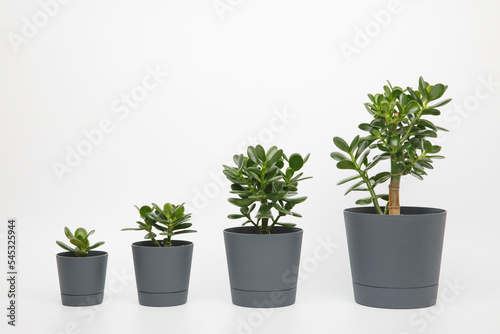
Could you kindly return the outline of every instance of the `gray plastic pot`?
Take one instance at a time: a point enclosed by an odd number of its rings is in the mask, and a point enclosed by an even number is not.
[[[90,251],[88,257],[77,257],[71,252],[61,252],[56,255],[57,264],[60,287],[62,304],[68,306],[88,306],[101,304],[103,300],[108,254],[102,251]]]
[[[441,209],[418,207],[402,207],[400,216],[382,215],[376,214],[374,208],[366,207],[345,209],[344,214],[352,276],[355,300],[359,304],[373,307],[397,309],[404,309],[428,307],[436,304],[446,216],[446,211]]]
[[[142,241],[133,243],[132,248],[136,281],[138,293],[138,297],[140,305],[159,307],[181,305],[187,302],[192,256],[194,246],[192,242],[179,240],[172,240],[173,247],[157,247],[153,245],[152,241]]]
[[[272,229],[271,234],[261,235],[256,227],[235,227],[224,230],[224,236],[233,305],[256,308],[264,308],[288,306],[295,303],[299,264],[303,231],[298,228],[292,228],[276,227]]]

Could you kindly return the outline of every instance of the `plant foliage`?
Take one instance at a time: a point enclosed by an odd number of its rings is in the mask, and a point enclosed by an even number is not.
[[[355,191],[360,192],[367,192],[369,196],[357,200],[355,204],[366,205],[372,203],[379,214],[400,214],[399,193],[400,179],[402,175],[411,175],[421,180],[427,174],[426,170],[433,169],[434,159],[445,158],[438,154],[441,150],[441,146],[435,145],[430,141],[438,136],[438,131],[448,131],[436,125],[428,119],[442,113],[437,109],[449,103],[452,99],[447,99],[437,102],[447,90],[447,86],[440,84],[431,85],[420,77],[417,91],[411,88],[403,89],[397,86],[393,86],[389,83],[383,87],[384,92],[379,94],[368,94],[369,102],[364,104],[366,109],[373,118],[370,123],[361,123],[358,128],[368,133],[363,137],[357,136],[349,142],[339,137],[333,138],[334,145],[343,152],[332,152],[331,156],[337,163],[337,168],[353,170],[357,173],[342,180],[338,184],[351,183],[345,194]],[[369,171],[379,163],[387,159],[390,163],[390,170],[381,172],[370,176]],[[389,181],[389,194],[377,194],[374,188]],[[389,201],[384,209],[379,205],[379,200]]]
[[[224,165],[224,175],[232,182],[230,193],[238,197],[229,198],[228,201],[239,208],[240,213],[227,215],[229,219],[245,219],[243,225],[251,224],[258,228],[261,234],[269,234],[274,226],[292,227],[297,224],[281,222],[280,218],[287,216],[301,217],[301,215],[293,211],[296,205],[305,201],[308,197],[296,197],[298,189],[299,182],[311,177],[303,177],[303,173],[299,171],[308,160],[309,154],[303,157],[297,152],[287,157],[282,150],[274,146],[265,151],[261,145],[247,147],[247,155],[234,155],[233,160],[236,166],[232,167]]]
[[[88,252],[104,244],[104,241],[98,242],[91,246],[88,237],[96,231],[92,230],[88,234],[85,229],[81,227],[76,229],[74,235],[68,227],[64,227],[64,232],[66,236],[74,247],[69,246],[61,241],[56,241],[57,244],[64,249],[73,253],[78,257],[88,257]]]

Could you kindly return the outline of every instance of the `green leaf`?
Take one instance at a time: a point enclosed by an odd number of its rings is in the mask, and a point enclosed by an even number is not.
[[[86,239],[88,235],[86,230],[83,228],[77,228],[77,230],[75,230],[75,235],[74,233],[75,238],[81,241],[85,240]]]
[[[146,217],[148,213],[152,212],[154,210],[151,207],[147,206],[142,206],[139,210],[140,216],[144,218],[145,217]]]
[[[367,123],[363,123],[359,125],[358,128],[364,131],[370,131],[372,128],[373,127],[369,124]]]
[[[188,228],[192,226],[192,223],[183,223],[176,225],[173,229],[173,230],[177,230],[184,229]]]
[[[432,150],[432,146],[433,147],[431,142],[426,140],[424,142],[424,149],[426,152],[430,152]]]
[[[266,156],[264,148],[260,145],[257,145],[255,148],[255,152],[258,159],[260,159],[260,161],[265,162],[266,160]]]
[[[372,199],[373,198],[370,197],[366,198],[360,199],[355,202],[355,204],[362,205],[367,205],[371,203],[372,203]]]
[[[371,178],[375,182],[388,176],[390,176],[391,173],[389,172],[381,172],[377,174]]]
[[[350,187],[347,190],[344,194],[345,195],[349,194],[352,191],[357,189],[360,185],[364,184],[364,180],[362,180],[354,184]]]
[[[300,154],[294,153],[289,158],[289,164],[291,168],[295,171],[296,171],[300,170],[303,166],[304,165],[304,161],[301,155]]]
[[[346,156],[341,153],[335,152],[333,152],[329,155],[331,155],[331,158],[337,161],[340,161],[349,160]]]
[[[283,223],[277,222],[276,225],[278,225],[288,228],[292,228],[296,226],[296,224],[292,223]]]
[[[415,122],[416,124],[420,125],[433,129],[435,131],[437,131],[437,127],[431,122],[427,120],[423,119],[419,119],[419,120]]]
[[[356,170],[356,166],[355,165],[352,161],[346,160],[345,161],[341,161],[336,164],[337,168],[342,169],[351,169]]]
[[[295,205],[304,202],[307,198],[305,195],[304,197],[288,198],[285,199],[286,202],[292,204],[290,205]]]
[[[442,113],[439,110],[430,108],[429,109],[425,109],[422,111],[422,115],[429,115],[438,116]]]
[[[68,251],[73,252],[75,251],[74,248],[71,247],[60,241],[56,241],[57,244],[64,249]]]
[[[256,151],[254,147],[253,146],[249,146],[247,149],[247,154],[250,160],[256,163],[258,163],[258,160],[256,155]]]
[[[267,204],[262,204],[258,212],[255,217],[260,219],[267,218],[273,218],[271,211],[271,206],[265,205]]]
[[[78,248],[82,250],[85,249],[85,245],[84,242],[78,239],[74,238],[72,238],[71,240],[70,238],[70,243],[71,243],[77,247]],[[76,232],[75,233],[76,235]]]
[[[245,217],[244,215],[240,214],[231,214],[227,216],[227,218],[232,219],[239,219]]]
[[[87,251],[94,249],[104,244],[106,242],[100,241],[102,242],[98,242],[91,246],[87,248]]]
[[[450,98],[445,100],[444,100],[434,105],[428,107],[433,108],[437,108],[443,106],[447,104],[451,101],[453,100]]]
[[[270,166],[274,165],[275,164],[282,158],[283,152],[281,149],[273,153],[273,155],[271,156],[268,155],[267,161],[267,165]]]
[[[355,176],[351,176],[343,179],[337,183],[337,185],[341,185],[350,181],[357,179],[361,177],[360,175],[353,175]]]
[[[172,204],[168,203],[165,203],[163,209],[164,213],[168,216],[170,216],[171,215],[173,211],[173,207]]]
[[[285,191],[280,191],[276,192],[268,193],[266,196],[266,198],[272,201],[277,201],[283,199],[287,194],[287,192]]]
[[[144,228],[140,228],[142,227],[138,228],[124,228],[120,230],[122,231],[135,231],[144,230]]]
[[[287,180],[291,179],[294,173],[294,170],[290,167],[289,166],[286,170],[285,176]]]
[[[176,231],[172,234],[175,235],[176,235],[188,233],[194,233],[198,231],[196,230],[182,230],[180,231]]]
[[[428,95],[428,100],[431,101],[435,100],[439,98],[443,95],[447,88],[448,87],[441,84],[437,84],[433,86]]]
[[[352,152],[353,152],[356,147],[357,147],[360,137],[358,134],[351,142],[351,144],[349,146],[349,151]]]
[[[232,204],[241,207],[246,207],[255,202],[255,200],[250,198],[241,199],[237,198],[229,198],[228,201]]]
[[[273,208],[274,208],[279,212],[286,215],[291,215],[292,213],[281,206],[277,203],[276,202],[273,206]]]
[[[153,232],[149,232],[149,233],[145,235],[144,239],[152,239],[156,237],[157,235]]]
[[[343,139],[339,137],[334,137],[333,140],[334,144],[341,150],[347,153],[350,153],[349,149],[349,145]]]
[[[68,227],[65,227],[64,230],[64,232],[67,238],[69,239],[74,238],[74,236],[71,231]]]

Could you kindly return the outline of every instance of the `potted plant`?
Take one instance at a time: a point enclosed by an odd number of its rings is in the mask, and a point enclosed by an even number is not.
[[[308,159],[309,153],[305,158],[296,153],[287,157],[282,150],[274,146],[265,151],[261,145],[247,147],[247,156],[242,154],[233,156],[235,167],[223,166],[225,176],[232,182],[230,193],[237,196],[227,200],[239,208],[239,213],[227,215],[229,219],[245,219],[243,226],[224,229],[225,246],[231,289],[232,300],[235,305],[250,307],[278,307],[292,305],[295,301],[303,230],[293,223],[280,221],[285,216],[301,217],[301,215],[293,211],[296,205],[306,200],[307,197],[296,197],[299,182],[310,177],[304,177],[302,172],[297,173]]]
[[[445,225],[446,211],[438,208],[400,206],[399,195],[401,177],[409,174],[421,180],[426,174],[426,170],[433,168],[433,160],[443,158],[439,153],[442,147],[431,143],[430,139],[436,138],[439,130],[446,130],[433,124],[426,116],[440,116],[438,108],[449,103],[451,99],[434,102],[443,96],[448,87],[440,83],[431,85],[420,77],[417,91],[411,88],[404,89],[390,84],[384,86],[384,92],[380,94],[368,94],[370,101],[364,105],[373,118],[370,123],[361,123],[358,128],[368,133],[365,137],[356,136],[349,144],[340,137],[335,137],[332,142],[343,152],[332,152],[331,157],[337,161],[337,168],[354,170],[355,174],[342,180],[338,184],[352,183],[345,193],[366,192],[369,196],[358,200],[356,204],[365,205],[372,204],[372,207],[359,207],[346,209],[344,213],[355,299],[357,303],[369,306],[385,308],[414,308],[427,307],[435,304],[437,295],[441,257]],[[380,194],[375,191],[377,187],[388,182],[388,193]],[[383,160],[389,166],[390,170],[374,172]],[[386,206],[379,204],[380,200],[388,201]],[[370,156],[373,150],[379,151],[376,155]]]
[[[143,221],[137,221],[138,228],[126,228],[121,230],[142,230],[147,232],[144,238],[149,240],[132,243],[132,248],[139,303],[146,306],[173,306],[185,304],[187,300],[193,249],[194,245],[191,241],[177,240],[172,240],[172,237],[180,234],[196,232],[195,230],[189,230],[191,214],[185,212],[184,204],[174,205],[166,203],[162,208],[153,203],[152,207],[148,206],[136,207]],[[166,236],[161,239],[157,239],[157,235]]]
[[[103,300],[108,254],[103,251],[91,251],[105,243],[101,241],[91,245],[88,238],[94,231],[87,232],[83,227],[77,228],[73,234],[69,228],[65,227],[64,232],[69,241],[74,247],[69,246],[61,241],[55,241],[59,246],[67,251],[59,253],[56,256],[62,303],[67,306],[88,306],[101,304]]]

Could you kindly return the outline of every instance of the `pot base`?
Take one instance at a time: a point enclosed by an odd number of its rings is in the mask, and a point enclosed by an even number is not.
[[[170,293],[156,293],[138,292],[139,303],[144,306],[161,307],[175,306],[185,304],[187,301],[188,294],[188,290],[183,291]]]
[[[429,307],[436,304],[438,284],[431,286],[419,288],[394,288],[374,287],[353,283],[355,299],[356,303],[366,306],[379,308],[398,309],[409,309]]]
[[[295,303],[296,295],[296,288],[286,290],[270,291],[252,291],[240,290],[231,288],[232,301],[234,305],[252,308],[269,308],[289,306]]]
[[[90,306],[102,304],[103,300],[104,293],[97,293],[99,294],[85,295],[73,295],[61,294],[61,296],[62,304],[66,306]]]

